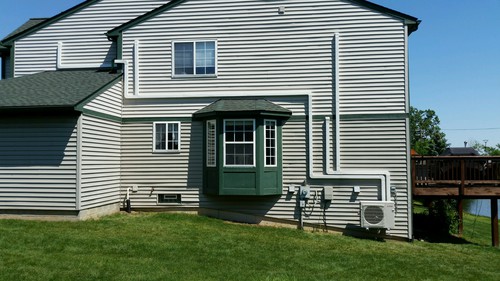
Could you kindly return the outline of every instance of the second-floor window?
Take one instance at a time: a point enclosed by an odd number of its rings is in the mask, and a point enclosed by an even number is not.
[[[216,41],[196,41],[188,42],[182,41],[182,42],[173,42],[173,77],[192,76],[216,76]]]

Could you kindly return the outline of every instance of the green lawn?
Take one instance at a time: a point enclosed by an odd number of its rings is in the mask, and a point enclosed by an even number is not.
[[[384,242],[347,237],[335,234],[313,233],[290,229],[252,226],[228,223],[210,218],[181,214],[154,213],[130,215],[120,214],[94,221],[78,222],[52,222],[0,220],[0,280],[212,280],[427,280],[500,280],[500,250],[492,247],[472,244],[435,244],[417,241],[412,243],[388,241]]]
[[[463,238],[470,242],[482,245],[491,245],[491,219],[487,217],[479,216],[472,215],[464,212],[464,225]]]

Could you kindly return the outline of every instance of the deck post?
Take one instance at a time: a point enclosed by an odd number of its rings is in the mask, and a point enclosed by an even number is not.
[[[458,227],[458,236],[462,238],[463,232],[463,200],[465,185],[465,160],[461,158],[460,163],[460,169],[461,181],[459,191],[459,196],[457,200],[458,202],[458,214],[459,218]]]
[[[492,242],[492,246],[497,247],[499,247],[499,241],[498,222],[498,199],[496,198],[492,198],[491,201],[491,226]]]
[[[458,200],[458,216],[459,220],[458,225],[458,236],[461,237],[462,237],[463,233],[463,200],[460,196]]]

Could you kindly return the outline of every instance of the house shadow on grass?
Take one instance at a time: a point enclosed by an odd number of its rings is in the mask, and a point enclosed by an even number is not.
[[[450,234],[447,225],[441,220],[439,218],[433,217],[427,214],[422,213],[418,214],[414,214],[414,239],[428,242],[433,243],[465,244],[474,244],[462,238]]]

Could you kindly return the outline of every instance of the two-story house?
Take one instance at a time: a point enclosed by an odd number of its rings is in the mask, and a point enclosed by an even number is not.
[[[332,228],[337,230],[376,233],[407,239],[412,239],[409,141],[408,36],[417,29],[419,21],[413,17],[363,0],[250,0],[232,1],[198,0],[88,0],[49,19],[33,19],[1,41],[2,68],[6,79],[0,81],[0,213],[7,214],[83,218],[113,213],[128,205],[135,210],[186,210],[222,218],[254,223],[271,222]]]

